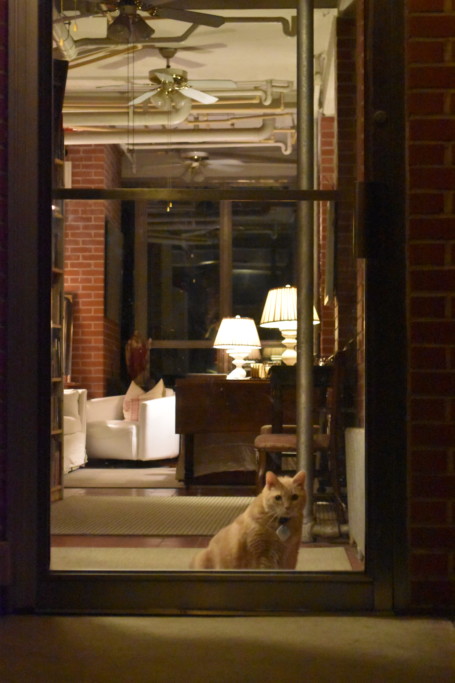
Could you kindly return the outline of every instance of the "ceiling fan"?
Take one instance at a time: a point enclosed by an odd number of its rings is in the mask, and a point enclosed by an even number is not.
[[[220,16],[170,7],[165,7],[172,0],[120,0],[105,2],[98,0],[84,0],[78,4],[81,16],[89,16],[95,14],[105,14],[118,11],[118,15],[109,25],[107,31],[107,37],[114,42],[122,43],[127,42],[135,42],[147,40],[153,35],[154,30],[138,12],[140,10],[147,13],[153,18],[170,19],[208,27],[217,28],[223,24],[225,20]]]
[[[152,98],[155,105],[163,109],[167,109],[178,104],[182,96],[189,98],[203,104],[211,104],[216,102],[218,98],[198,89],[208,87],[220,89],[235,89],[235,82],[226,80],[189,81],[186,70],[171,67],[170,60],[178,51],[174,48],[164,47],[159,49],[161,56],[166,59],[166,68],[152,69],[148,75],[150,82],[154,87],[129,102],[129,106],[134,106],[142,103]]]
[[[209,154],[203,151],[192,151],[190,152],[185,152],[180,156],[184,162],[185,168],[181,176],[184,179],[195,182],[201,182],[206,179],[205,170],[214,169],[221,169],[227,166],[240,166],[244,163],[236,159],[217,159],[219,160],[210,159]]]
[[[212,158],[206,151],[194,150],[187,150],[178,154],[174,151],[168,151],[156,157],[154,165],[154,170],[158,178],[160,174],[164,176],[170,174],[174,178],[179,178],[183,181],[194,183],[204,182],[211,171],[217,172],[230,169],[233,171],[237,168],[244,165],[242,161],[231,157],[227,158],[222,154],[216,153],[217,158]]]

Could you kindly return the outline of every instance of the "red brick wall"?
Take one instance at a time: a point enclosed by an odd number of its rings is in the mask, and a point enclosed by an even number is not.
[[[340,203],[337,222],[336,257],[336,280],[335,327],[336,349],[341,349],[356,336],[356,265],[353,250],[353,220],[354,210],[353,189],[356,176],[356,18],[343,18],[337,19],[337,45],[336,52],[337,74],[336,94],[337,106],[337,185],[344,199]]]
[[[91,397],[106,395],[107,379],[120,371],[120,336],[118,323],[107,319],[104,314],[105,307],[105,219],[118,226],[120,222],[120,212],[119,201],[73,200],[65,203],[65,290],[74,293],[74,317],[72,379],[87,388]],[[67,158],[72,164],[72,187],[87,187],[102,188],[119,186],[120,159],[118,150],[114,147],[99,146],[69,147]]]
[[[322,203],[321,208],[319,226],[319,247],[318,251],[319,257],[319,312],[321,321],[320,326],[320,356],[325,357],[332,355],[335,349],[335,338],[334,333],[335,325],[333,300],[325,304],[325,281],[327,264],[326,259],[327,231],[328,207],[327,203]],[[319,120],[319,188],[325,190],[335,189],[336,158],[335,125],[335,117],[322,116]]]
[[[406,44],[407,72],[408,215],[408,234],[409,398],[409,430],[410,500],[409,511],[411,554],[411,594],[413,606],[425,608],[434,606],[447,607],[454,598],[455,544],[455,474],[454,470],[455,430],[455,163],[455,0],[406,0],[407,38]]]
[[[356,7],[356,88],[357,92],[356,103],[356,180],[360,182],[365,181],[365,81],[365,41],[364,37],[365,25],[365,0],[357,0]],[[365,393],[366,389],[365,376],[365,265],[364,259],[356,258],[356,306],[357,310],[356,319],[356,331],[357,403],[356,410],[358,427],[365,427]]]

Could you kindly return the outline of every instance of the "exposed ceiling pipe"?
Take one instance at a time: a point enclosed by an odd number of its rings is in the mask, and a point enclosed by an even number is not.
[[[235,17],[225,17],[224,19],[225,23],[280,23],[282,27],[283,33],[287,36],[292,37],[296,37],[297,26],[296,17],[292,16],[290,21],[286,18],[278,16],[270,17],[246,17],[239,16]]]
[[[116,126],[131,127],[156,126],[175,126],[185,121],[191,112],[191,101],[188,97],[181,101],[181,106],[177,109],[169,111],[158,110],[150,112],[136,112],[130,117],[127,110],[116,113],[96,112],[64,113],[63,118],[63,123],[64,127]]]
[[[65,131],[65,145],[94,144],[135,144],[160,142],[176,144],[184,142],[193,143],[236,141],[258,141],[263,140],[273,133],[275,125],[274,119],[266,119],[259,128],[240,128],[201,130],[197,129],[184,131],[176,130],[132,130],[101,132],[92,131],[84,132]]]
[[[192,108],[192,102],[188,97],[183,100],[179,101],[178,109],[172,110],[170,112],[165,110],[135,111],[132,117],[129,116],[129,110],[125,107],[115,112],[105,112],[97,110],[96,108],[89,111],[84,110],[75,112],[71,112],[64,110],[64,126],[96,126],[109,125],[124,126],[131,125],[135,126],[156,125],[175,125],[181,123],[186,120],[190,113]],[[261,103],[257,103],[258,108],[262,109],[271,103],[265,93],[256,90],[256,94],[260,96]],[[221,93],[212,93],[219,97]],[[252,95],[252,90],[247,93]],[[232,107],[227,111],[232,112]],[[239,92],[243,97],[243,92]],[[239,100],[238,104],[242,104]]]
[[[251,89],[240,89],[232,91],[205,89],[211,94],[218,97],[224,98],[239,97],[237,98],[250,97],[258,97],[263,105],[269,105],[272,101],[272,91],[270,82],[266,82],[265,86],[265,90],[257,88]]]
[[[290,155],[293,150],[290,134],[286,134],[286,142],[276,141],[275,139],[249,142],[227,141],[224,143],[202,142],[198,142],[198,149],[211,149],[246,148],[250,147],[255,148],[265,148],[278,147],[281,151],[283,155]],[[180,149],[188,149],[187,143],[182,143],[176,144],[172,142],[168,144],[150,144],[134,145],[137,151],[150,149],[157,150]],[[278,130],[274,133],[282,132]]]
[[[133,43],[136,45],[145,47],[149,46],[153,48],[158,44],[179,43],[183,42],[198,28],[198,24],[191,24],[183,33],[177,36],[168,36],[158,37],[154,35],[153,37],[147,40],[140,41]],[[106,37],[107,38],[86,38],[76,41],[77,48],[82,48],[86,47],[91,48],[98,48],[113,47],[121,45],[123,43],[113,43],[112,40]],[[70,20],[72,17],[68,17]]]
[[[273,81],[269,80],[255,83],[249,83],[243,87],[241,82],[237,82],[237,88],[232,90],[214,89],[206,86],[205,91],[219,98],[232,101],[233,98],[243,99],[252,97],[258,99],[262,105],[269,106],[272,102],[275,95],[280,94],[282,97],[284,92],[291,92],[292,83],[288,82],[276,84]],[[90,103],[90,107],[94,107],[94,102],[112,99],[112,94],[108,93],[98,93],[97,95],[92,91],[88,93],[84,91],[78,93],[73,91],[67,93],[65,106],[77,105],[80,100],[86,98]],[[125,97],[130,97],[130,93],[125,93]],[[124,84],[124,77],[121,82]],[[225,101],[220,104],[226,104]],[[116,86],[112,86],[113,90]]]

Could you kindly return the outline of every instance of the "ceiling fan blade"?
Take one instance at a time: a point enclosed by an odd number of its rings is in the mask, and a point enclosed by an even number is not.
[[[128,103],[128,106],[134,106],[140,104],[144,102],[155,94],[158,89],[155,89],[144,93]]]
[[[149,10],[152,15],[163,18],[187,22],[189,23],[217,28],[221,26],[225,23],[225,19],[220,16],[191,11],[163,6],[159,6]]]
[[[215,167],[220,168],[227,166],[243,166],[244,162],[240,160],[232,159],[224,159],[210,160],[209,158],[208,163],[211,167]]]
[[[226,80],[217,80],[192,80],[188,81],[188,86],[193,87],[197,89],[209,89],[230,90],[237,89],[237,85],[234,81]]]
[[[180,90],[181,93],[190,98],[203,104],[212,104],[218,101],[218,98],[188,86],[183,86]]]

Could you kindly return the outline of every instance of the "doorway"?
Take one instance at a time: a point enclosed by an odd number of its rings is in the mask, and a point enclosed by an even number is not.
[[[235,610],[256,609],[257,604],[266,610],[271,609],[279,603],[281,609],[296,609],[296,590],[298,594],[297,602],[309,609],[333,609],[335,604],[344,609],[370,609],[380,604],[380,598],[386,602],[391,598],[388,592],[391,577],[388,565],[384,561],[384,545],[373,541],[371,547],[371,558],[380,562],[371,562],[368,573],[361,577],[303,577],[274,576],[274,598],[272,602],[267,598],[265,581],[253,576],[240,576],[235,578],[224,576],[208,577],[204,576],[184,577],[171,575],[139,576],[106,576],[102,574],[86,576],[40,576],[39,602],[41,609],[60,609],[77,608],[74,595],[81,591],[84,595],[84,605],[90,602],[88,595],[91,590],[98,610],[112,609],[114,602],[119,610],[125,588],[131,581],[134,588],[128,610],[148,610],[157,611],[173,609],[176,604],[181,609]],[[384,418],[381,391],[374,394],[376,412],[374,421],[368,422],[370,474],[377,465],[374,444],[375,435]],[[42,218],[43,251],[45,252],[46,218],[48,210],[44,199]],[[43,312],[37,301],[31,298],[27,308]],[[372,297],[381,287],[381,283],[373,279],[369,282],[372,286]],[[40,509],[47,509],[48,505],[43,496],[39,496]],[[37,151],[36,162],[46,166],[45,159]],[[48,559],[40,550],[41,567],[45,567]],[[375,331],[373,326],[370,349],[375,350]],[[36,430],[45,443],[45,431],[42,427]],[[375,593],[374,588],[380,580],[382,593]],[[373,529],[376,517],[369,514],[369,520]],[[39,461],[43,466],[44,477],[47,471],[42,456]],[[378,508],[383,509],[385,500],[378,501],[377,496]],[[40,65],[41,70],[50,65],[43,61]],[[48,532],[45,520],[41,530]],[[376,391],[379,385],[372,382],[371,386]],[[384,460],[379,467],[380,472],[385,468]],[[383,357],[388,352],[381,347]],[[395,440],[399,436],[396,430],[394,436]],[[389,519],[392,526],[397,522]],[[367,418],[374,417],[367,412]],[[371,492],[374,498],[374,484]]]

